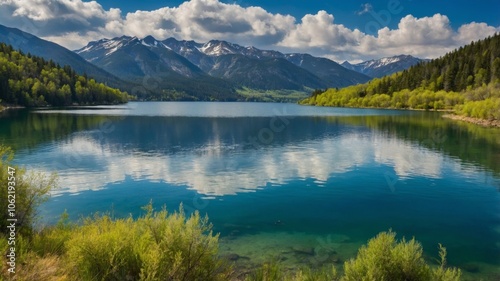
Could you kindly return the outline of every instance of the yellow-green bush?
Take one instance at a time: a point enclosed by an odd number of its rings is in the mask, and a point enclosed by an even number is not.
[[[197,212],[187,218],[181,206],[180,211],[170,215],[165,209],[159,212],[154,212],[149,204],[147,214],[136,220],[130,218],[113,220],[107,215],[97,216],[85,220],[84,225],[75,229],[66,245],[68,258],[80,276],[84,280],[207,280],[227,280],[231,272],[230,266],[217,256],[218,252],[218,235],[213,235],[207,218],[201,218]]]
[[[149,242],[143,243],[144,249],[140,252],[143,263],[143,268],[141,274],[141,280],[204,280],[208,281],[215,280],[227,280],[231,272],[230,265],[218,257],[218,234],[213,235],[212,226],[208,221],[208,217],[202,218],[197,211],[187,219],[181,205],[179,212],[168,214],[166,210],[154,213],[149,204],[147,216],[138,220],[139,225],[148,231],[142,239]]]
[[[69,260],[76,269],[80,277],[84,280],[138,280],[142,264],[139,254],[140,249],[136,249],[136,242],[139,242],[140,233],[132,218],[113,220],[105,214],[104,216],[87,219],[83,226],[74,231],[66,246]]]
[[[381,233],[369,241],[367,246],[362,246],[356,258],[346,262],[344,265],[344,272],[343,281],[355,281],[364,280],[368,281],[389,280],[411,280],[415,281],[434,280],[450,281],[459,280],[461,275],[460,270],[450,269],[445,269],[446,261],[446,250],[440,246],[441,265],[438,269],[432,270],[424,260],[422,255],[423,251],[421,245],[414,239],[407,241],[403,238],[399,243],[396,239],[394,232],[390,231]]]
[[[470,117],[491,120],[500,120],[500,98],[488,98],[484,100],[466,102],[463,106],[457,107],[457,112],[462,115]]]

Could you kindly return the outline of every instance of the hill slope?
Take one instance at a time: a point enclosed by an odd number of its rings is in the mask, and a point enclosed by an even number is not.
[[[127,101],[128,95],[116,89],[110,88],[101,83],[97,83],[94,79],[88,79],[84,76],[77,75],[75,71],[68,66],[63,67],[57,66],[53,61],[49,62],[39,57],[24,54],[14,50],[12,46],[0,42],[0,87],[0,100],[9,104],[28,106],[43,106],[47,105],[62,106],[77,104],[84,105],[125,103]]]
[[[105,83],[110,86],[124,90],[128,90],[134,86],[119,79],[115,76],[101,69],[93,64],[88,62],[77,54],[59,45],[49,41],[44,40],[33,35],[22,31],[16,28],[11,28],[1,25],[0,26],[0,42],[10,45],[17,50],[21,50],[26,54],[30,53],[32,55],[41,57],[48,61],[52,60],[62,66],[67,65],[71,66],[77,73],[82,75],[85,74],[99,82]]]

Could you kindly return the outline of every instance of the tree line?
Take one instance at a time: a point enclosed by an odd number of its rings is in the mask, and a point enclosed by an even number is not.
[[[449,109],[463,115],[486,119],[500,119],[500,53],[500,35],[495,35],[460,48],[440,58],[427,62],[423,62],[401,72],[381,78],[374,79],[367,83],[339,89],[315,90],[310,97],[300,102],[304,104],[325,106],[372,107],[437,110]]]
[[[0,100],[5,103],[29,107],[50,105],[55,106],[109,104],[126,103],[129,97],[128,94],[117,89],[111,88],[102,83],[99,83],[85,75],[79,75],[69,66],[61,66],[52,60],[48,61],[42,58],[28,54],[13,49],[13,47],[4,43],[0,43]]]

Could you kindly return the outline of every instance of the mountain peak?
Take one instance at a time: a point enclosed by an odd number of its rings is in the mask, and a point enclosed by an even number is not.
[[[149,35],[147,36],[141,40],[141,43],[146,46],[157,47],[159,43],[153,36]]]
[[[210,40],[210,41],[203,45],[200,49],[200,51],[210,56],[216,56],[239,53],[239,51],[242,47],[238,45],[230,43],[225,41],[217,40]]]
[[[353,65],[346,60],[347,61],[342,62],[340,65],[344,67],[349,68],[353,66]]]
[[[104,53],[107,56],[113,53],[123,47],[131,44],[135,44],[139,43],[139,39],[135,36],[133,37],[124,35],[120,37],[116,37],[112,39],[102,39],[97,41],[93,41],[88,44],[84,47],[74,51],[80,55],[86,53],[99,51]],[[92,62],[92,59],[88,60]]]

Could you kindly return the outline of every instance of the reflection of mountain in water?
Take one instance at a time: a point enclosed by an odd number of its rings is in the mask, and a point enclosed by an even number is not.
[[[255,190],[271,184],[281,184],[294,179],[313,178],[320,182],[335,180],[335,175],[373,164],[393,166],[394,175],[401,179],[417,176],[440,178],[445,168],[468,173],[475,171],[461,165],[459,161],[444,158],[441,151],[455,157],[462,146],[475,146],[475,142],[487,143],[481,148],[498,152],[498,143],[492,143],[486,134],[473,134],[464,127],[455,127],[444,121],[414,117],[394,116],[336,117],[296,117],[292,119],[266,118],[222,118],[148,117],[129,116],[122,120],[116,119],[103,129],[96,126],[91,130],[74,133],[66,139],[55,143],[54,149],[43,149],[30,159],[25,159],[34,165],[38,162],[50,163],[49,168],[58,169],[63,191],[76,192],[88,189],[99,189],[110,183],[123,181],[128,175],[136,180],[163,181],[180,185],[186,185],[202,194],[211,195],[222,195]],[[499,168],[485,156],[464,154],[465,160],[475,163],[490,164],[492,169]],[[79,116],[78,119],[93,118],[89,116]],[[461,142],[456,141],[457,131]]]

